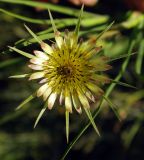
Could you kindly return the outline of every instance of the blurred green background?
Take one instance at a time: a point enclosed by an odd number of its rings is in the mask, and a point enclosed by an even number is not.
[[[50,2],[46,2],[30,0],[1,0],[0,5],[0,94],[0,160],[56,160],[60,159],[66,150],[69,144],[66,143],[65,130],[65,114],[64,109],[57,104],[53,110],[45,112],[38,125],[34,130],[33,127],[35,120],[43,106],[42,99],[35,99],[26,104],[22,109],[15,111],[15,108],[25,99],[34,92],[38,86],[26,79],[10,79],[9,76],[29,72],[27,59],[16,53],[9,51],[8,46],[14,46],[30,53],[35,49],[39,48],[38,44],[33,40],[24,27],[24,23],[28,25],[34,32],[47,42],[47,39],[53,37],[52,30],[48,15],[47,8],[51,10],[57,26],[62,32],[66,28],[73,30],[81,6],[68,1]],[[120,0],[99,0],[98,2],[89,6],[86,3],[80,33],[85,38],[94,38],[101,32],[113,21],[115,22],[111,29],[105,33],[97,43],[98,45],[102,45],[104,50],[104,54],[113,59],[123,56],[125,57],[111,62],[113,69],[106,73],[111,77],[137,87],[137,89],[133,89],[118,85],[114,86],[106,85],[104,89],[107,91],[109,87],[114,87],[109,96],[112,102],[117,105],[117,109],[121,118],[120,122],[114,113],[110,108],[107,103],[103,103],[101,111],[95,119],[95,121],[101,133],[101,137],[98,137],[91,126],[88,128],[72,148],[65,159],[70,160],[103,160],[107,159],[114,160],[144,160],[144,141],[143,139],[144,133],[144,66],[143,62],[144,48],[144,13],[143,15],[144,6],[143,2],[139,0],[135,2],[131,0],[128,2]],[[75,112],[70,115],[70,142],[75,138],[83,127],[87,124],[88,120],[85,114],[79,115]],[[97,107],[92,104],[92,112]],[[128,53],[136,53],[128,57]]]

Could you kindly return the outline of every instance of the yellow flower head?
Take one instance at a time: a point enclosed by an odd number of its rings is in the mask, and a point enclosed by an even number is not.
[[[72,113],[73,107],[75,108],[78,113],[81,113],[83,108],[84,109],[92,124],[95,130],[98,132],[90,111],[90,104],[91,102],[95,103],[98,99],[102,97],[103,93],[104,93],[100,86],[110,81],[110,79],[101,73],[111,68],[107,63],[108,59],[100,54],[101,48],[102,47],[96,46],[94,42],[90,40],[84,41],[78,37],[82,12],[82,8],[75,30],[73,32],[65,31],[63,36],[56,28],[52,17],[49,11],[51,21],[53,26],[55,38],[55,42],[52,42],[52,45],[49,45],[40,40],[27,26],[27,29],[34,37],[40,43],[42,51],[35,50],[33,55],[28,54],[13,47],[10,48],[30,58],[30,62],[29,66],[34,72],[29,76],[29,80],[33,80],[40,79],[41,87],[37,91],[37,95],[38,97],[42,96],[44,101],[46,101],[46,106],[50,109],[52,109],[57,99],[60,105],[64,105],[66,110],[66,129],[67,139],[68,141],[69,123],[69,113]],[[36,125],[42,114],[42,113],[39,114]]]
[[[100,47],[96,47],[91,41],[82,42],[84,41],[79,41],[77,37],[74,32],[66,32],[63,37],[59,32],[56,36],[56,42],[50,46],[42,41],[41,45],[42,51],[34,50],[35,57],[30,60],[31,64],[28,66],[32,69],[36,71],[30,76],[30,80],[37,79],[41,79],[39,83],[43,85],[38,89],[37,94],[38,97],[43,96],[44,101],[47,101],[47,105],[49,109],[52,109],[57,98],[59,101],[60,105],[64,103],[65,107],[68,112],[72,113],[72,107],[74,107],[80,114],[82,110],[82,107],[86,108],[90,108],[89,102],[91,101],[94,102],[102,96],[103,90],[99,86],[110,81],[106,76],[100,74],[100,72],[110,69],[110,67],[107,63],[107,58],[99,55]]]

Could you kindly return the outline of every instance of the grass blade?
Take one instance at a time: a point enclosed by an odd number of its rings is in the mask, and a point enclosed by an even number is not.
[[[131,88],[136,89],[138,89],[136,87],[126,83],[115,80],[110,79],[112,83],[115,83],[122,86]]]
[[[17,14],[14,13],[1,8],[0,7],[0,12],[1,12],[8,15],[21,20],[31,23],[40,24],[50,24],[50,21],[48,20],[35,19],[27,17]]]
[[[73,16],[76,16],[76,18],[79,12],[79,9],[76,9],[62,6],[58,5],[55,5],[50,3],[38,2],[27,0],[0,0],[0,2],[5,3],[19,4],[33,7],[37,7],[45,9],[48,9],[61,13]],[[99,17],[103,17],[101,18],[106,17],[101,15],[100,15],[87,12],[84,12],[84,16],[87,17],[94,16]]]
[[[123,54],[125,55],[121,55],[115,58],[111,58],[107,61],[109,62],[113,62],[113,61],[125,58],[129,56],[128,54]],[[137,52],[133,52],[135,53],[131,53],[131,56],[137,54]]]

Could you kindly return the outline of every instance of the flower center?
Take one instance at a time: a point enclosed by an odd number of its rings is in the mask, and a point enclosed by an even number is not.
[[[58,74],[62,75],[63,76],[70,76],[72,73],[72,68],[69,66],[59,66],[61,67],[57,67],[57,70]]]

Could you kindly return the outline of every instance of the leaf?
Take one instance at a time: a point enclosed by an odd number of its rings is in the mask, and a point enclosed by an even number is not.
[[[16,14],[12,12],[10,12],[4,9],[0,8],[0,12],[1,12],[8,15],[16,18],[27,22],[39,24],[48,24],[49,23],[50,25],[50,21],[48,20],[35,19],[27,17],[17,14]]]
[[[114,83],[115,83],[122,86],[131,88],[136,89],[138,89],[136,87],[126,83],[115,80],[110,79],[111,82]]]
[[[67,144],[69,141],[69,111],[66,110],[65,112],[66,124],[66,134]]]
[[[102,97],[106,100],[110,107],[112,109],[119,120],[120,121],[121,121],[120,116],[117,109],[117,106],[110,101],[110,99],[104,96]]]
[[[36,57],[34,55],[27,53],[18,49],[14,47],[8,46],[11,50],[13,50],[18,53],[28,58],[31,58],[29,59]]]
[[[24,74],[22,75],[15,75],[8,77],[11,78],[22,78],[29,77],[29,74]]]
[[[42,41],[30,28],[24,24],[24,25],[27,30],[33,37],[40,45],[42,42]]]
[[[106,30],[102,31],[97,37],[96,40],[97,40],[102,37],[102,35],[110,29],[114,23],[114,21],[108,25],[105,29]]]
[[[82,16],[83,12],[84,4],[83,4],[80,11],[77,24],[75,28],[74,34],[75,32],[76,36],[78,36],[80,28]]]
[[[141,74],[142,66],[143,59],[144,55],[144,39],[142,39],[139,45],[138,53],[136,61],[136,66],[135,64],[136,69],[136,73],[140,75]]]
[[[125,58],[131,55],[131,56],[137,54],[137,52],[133,52],[135,53],[131,53],[130,55],[126,54],[118,56],[119,57],[111,58],[107,61],[109,62],[112,62],[116,60],[118,60],[124,58]]]
[[[27,6],[35,7],[39,7],[44,9],[48,9],[61,13],[73,16],[76,16],[76,18],[79,12],[79,10],[77,9],[66,7],[58,5],[50,4],[51,3],[38,2],[26,0],[0,0],[0,2],[5,3],[19,4]],[[102,18],[106,16],[103,16],[87,12],[84,12],[84,15],[85,17],[96,16],[96,18],[98,17],[102,17]]]
[[[31,95],[20,104],[16,109],[17,110],[22,109],[20,108],[24,107],[24,105],[25,105],[33,99],[35,98],[35,94],[33,94]]]
[[[34,124],[34,129],[36,127],[39,121],[47,108],[47,103],[46,103],[40,112]]]
[[[100,135],[99,130],[98,130],[93,118],[91,113],[90,110],[84,107],[83,107],[92,125],[99,137]]]

